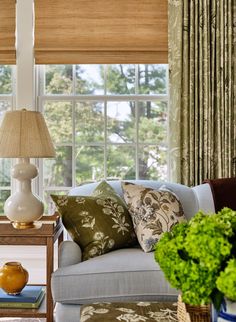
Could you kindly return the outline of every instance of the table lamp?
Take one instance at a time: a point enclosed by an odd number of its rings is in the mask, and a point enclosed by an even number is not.
[[[55,152],[43,115],[39,112],[22,109],[23,110],[11,111],[5,113],[0,129],[0,158],[18,158],[19,162],[12,168],[11,173],[12,177],[18,180],[18,184],[17,191],[6,200],[4,207],[5,214],[11,221],[14,227],[18,229],[37,228],[41,225],[37,222],[42,216],[44,211],[44,207],[43,203],[39,197],[31,192],[31,180],[39,174],[36,166],[30,162],[30,158],[55,157]]]

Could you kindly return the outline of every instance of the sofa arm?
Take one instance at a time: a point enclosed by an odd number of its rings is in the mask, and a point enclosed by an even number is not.
[[[59,249],[59,267],[63,267],[76,264],[82,261],[82,252],[79,246],[79,245],[72,241],[63,241],[60,246]]]
[[[205,184],[201,184],[192,188],[193,191],[196,197],[197,203],[198,201],[198,206],[199,210],[201,210],[207,213],[214,213],[215,211],[215,207],[212,192],[209,184],[207,183]]]

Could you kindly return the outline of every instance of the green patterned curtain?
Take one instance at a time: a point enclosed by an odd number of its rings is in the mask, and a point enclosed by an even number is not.
[[[235,76],[235,40],[233,27],[235,22],[235,0],[169,0],[169,72],[170,92],[169,129],[170,157],[169,164],[171,180],[191,186],[199,184],[207,178],[231,177],[234,173],[233,157],[236,156],[236,135]]]

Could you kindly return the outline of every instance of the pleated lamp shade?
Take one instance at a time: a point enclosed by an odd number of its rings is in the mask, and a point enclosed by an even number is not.
[[[33,111],[29,111],[25,109],[14,111],[6,112],[0,128],[0,157],[11,158],[32,158],[53,157],[55,156],[55,152],[50,136],[46,123],[43,116],[40,112]]]

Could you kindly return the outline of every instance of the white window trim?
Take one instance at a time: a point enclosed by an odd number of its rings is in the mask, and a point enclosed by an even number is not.
[[[35,86],[34,63],[34,41],[33,37],[34,27],[34,0],[17,0],[16,7],[16,40],[17,38],[16,47],[16,108],[18,109],[25,108],[34,110],[36,109],[35,98]]]
[[[34,42],[33,37],[34,15],[34,0],[16,0],[16,7],[16,67],[13,71],[13,87],[15,90],[11,98],[8,96],[3,96],[12,101],[12,109],[16,109],[25,108],[33,110],[37,110],[35,95],[35,80],[34,69],[35,71],[33,46]],[[1,266],[5,261],[12,260],[19,258],[23,260],[27,259],[30,263],[29,267],[36,267],[37,263],[34,265],[36,259],[41,261],[45,256],[45,247],[15,246],[0,246],[1,258],[0,262]],[[32,184],[32,190],[38,193],[39,189],[39,180],[34,180]],[[13,194],[16,189],[16,180],[12,180],[11,188]],[[42,277],[46,273],[42,270]],[[13,163],[15,163],[17,159],[13,159]],[[33,163],[36,160],[32,160]]]

